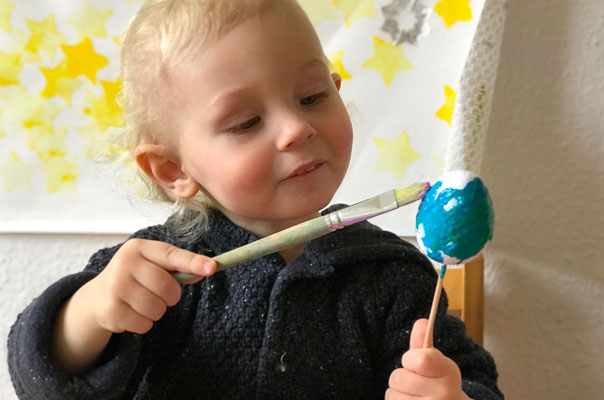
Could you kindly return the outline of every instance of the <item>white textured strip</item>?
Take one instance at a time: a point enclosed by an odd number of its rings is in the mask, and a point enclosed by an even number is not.
[[[501,44],[506,14],[505,9],[506,0],[486,0],[468,58],[461,79],[452,120],[452,129],[447,148],[445,166],[445,171],[458,170],[469,170],[479,176],[487,133],[491,105],[495,84]]]

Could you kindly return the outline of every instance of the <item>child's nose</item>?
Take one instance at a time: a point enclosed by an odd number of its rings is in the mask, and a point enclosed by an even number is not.
[[[304,116],[292,112],[283,116],[282,121],[278,128],[277,142],[277,146],[280,151],[286,151],[296,146],[306,142],[314,137],[317,133],[315,129]]]

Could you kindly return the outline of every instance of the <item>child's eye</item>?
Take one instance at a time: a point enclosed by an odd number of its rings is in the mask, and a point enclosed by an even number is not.
[[[253,118],[248,120],[240,124],[239,124],[234,127],[230,129],[232,132],[240,132],[249,130],[253,128],[261,121],[261,117],[255,117]]]
[[[304,106],[308,106],[313,105],[319,102],[322,98],[326,97],[326,94],[322,93],[318,94],[316,94],[302,98],[300,101],[300,105]]]

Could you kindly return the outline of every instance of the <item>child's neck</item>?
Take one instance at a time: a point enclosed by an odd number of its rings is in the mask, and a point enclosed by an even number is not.
[[[284,249],[279,252],[279,253],[284,259],[286,263],[290,263],[301,255],[305,246],[305,244],[301,244],[296,246]]]
[[[233,223],[255,234],[260,237],[265,237],[293,226],[306,221],[320,216],[319,212],[314,213],[304,217],[285,220],[256,220],[243,217],[221,209],[224,215]]]

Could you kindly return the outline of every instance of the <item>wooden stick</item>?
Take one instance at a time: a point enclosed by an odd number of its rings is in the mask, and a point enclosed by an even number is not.
[[[442,290],[443,284],[443,280],[446,270],[446,265],[442,265],[436,287],[434,295],[430,313],[428,323],[426,330],[424,339],[423,348],[433,348],[433,332],[436,315],[437,310]]]

